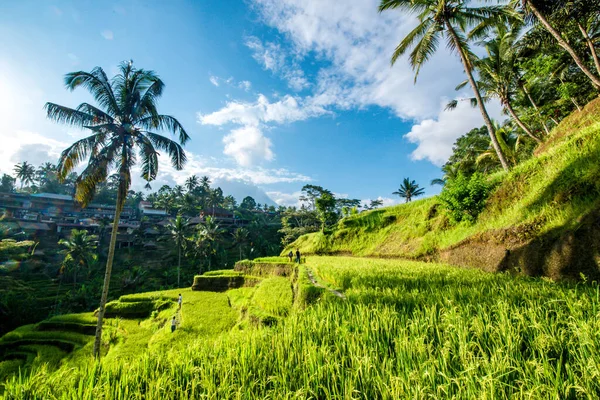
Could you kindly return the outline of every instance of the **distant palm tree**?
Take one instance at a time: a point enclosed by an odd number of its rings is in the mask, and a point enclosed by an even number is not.
[[[187,226],[188,220],[184,218],[179,214],[167,227],[171,238],[177,247],[178,251],[178,260],[177,279],[177,283],[178,289],[180,286],[180,279],[181,259],[182,249],[186,239]]]
[[[187,160],[180,143],[153,132],[155,130],[164,130],[178,135],[179,142],[183,144],[189,140],[189,136],[177,119],[171,116],[158,114],[156,104],[164,89],[164,83],[154,72],[135,68],[130,60],[119,65],[119,73],[110,81],[101,67],[96,67],[90,72],[80,71],[69,73],[65,76],[65,86],[70,90],[80,87],[87,88],[101,108],[83,102],[75,109],[48,102],[45,106],[48,118],[60,123],[91,130],[94,134],[76,142],[62,152],[58,166],[59,179],[63,180],[88,156],[87,166],[77,178],[75,197],[84,207],[90,202],[99,184],[105,181],[112,171],[117,171],[118,181],[116,206],[100,304],[93,353],[96,357],[100,356],[102,327],[115,250],[119,219],[131,182],[131,170],[139,159],[141,166],[142,177],[148,184],[157,177],[159,162],[159,150],[165,151],[176,169],[181,170]]]
[[[376,209],[381,206],[383,205],[383,200],[379,199],[375,199],[377,200],[371,200],[370,203],[369,208],[372,209]]]
[[[243,259],[242,258],[242,246],[248,241],[249,233],[247,229],[243,228],[239,228],[234,231],[232,235],[235,243],[238,247],[239,251],[239,260]]]
[[[474,6],[469,2],[462,0],[382,0],[379,7],[380,12],[391,9],[399,9],[418,15],[419,25],[407,35],[395,49],[391,61],[393,65],[399,57],[405,54],[409,48],[414,47],[409,59],[411,65],[416,71],[415,80],[423,64],[429,60],[437,50],[441,38],[446,37],[447,41],[447,47],[452,51],[458,53],[476,98],[478,106],[488,130],[490,138],[504,169],[508,171],[508,165],[497,142],[491,120],[483,102],[476,82],[473,76],[473,60],[476,56],[471,52],[466,35],[467,28],[473,27],[479,32],[483,32],[490,26],[508,16],[508,8],[502,5],[486,6]]]
[[[392,193],[393,194],[405,199],[405,202],[409,202],[413,199],[411,198],[420,196],[424,194],[424,189],[420,188],[416,181],[412,180],[412,181],[408,178],[404,178],[404,179],[398,190]]]
[[[431,180],[430,185],[437,185],[444,186],[448,181],[457,177],[460,170],[460,166],[459,162],[454,164],[445,164],[442,168],[443,173],[444,171],[444,175],[442,178],[438,178]]]
[[[188,192],[192,192],[199,184],[198,177],[195,175],[191,175],[185,182],[185,186]]]
[[[81,230],[73,229],[69,238],[59,240],[58,244],[64,247],[63,253],[65,257],[62,264],[63,268],[73,269],[74,277],[73,285],[76,285],[77,272],[81,268],[87,268],[97,259],[97,255],[96,251],[97,247],[96,243],[98,239],[98,237],[94,235],[89,235],[87,231]]]
[[[25,184],[31,184],[35,182],[36,173],[35,168],[32,164],[30,164],[26,161],[24,161],[20,164],[15,165],[14,169],[16,176],[20,181],[20,189],[22,189]]]

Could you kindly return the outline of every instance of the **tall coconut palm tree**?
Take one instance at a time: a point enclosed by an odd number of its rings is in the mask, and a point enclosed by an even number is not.
[[[181,256],[183,247],[186,240],[186,234],[188,226],[188,220],[184,218],[179,214],[174,221],[170,222],[167,226],[171,238],[177,247],[178,251],[178,258],[177,281],[177,286],[180,287]]]
[[[484,101],[493,98],[497,98],[514,121],[527,135],[537,143],[542,144],[541,140],[534,135],[529,127],[525,125],[516,113],[512,105],[512,101],[518,84],[518,79],[516,43],[519,32],[518,28],[508,29],[505,24],[497,24],[494,29],[492,37],[487,41],[481,43],[485,46],[487,57],[475,60],[473,65],[479,74],[477,83]],[[458,91],[469,83],[465,81],[456,87]],[[454,108],[458,103],[454,101],[449,104],[449,108]],[[472,104],[476,104],[478,99],[472,99]]]
[[[74,109],[52,103],[46,103],[47,117],[57,122],[90,130],[93,134],[74,143],[62,152],[58,166],[59,179],[64,179],[82,162],[87,158],[87,165],[76,180],[75,199],[85,206],[90,202],[98,186],[114,171],[118,174],[118,182],[116,206],[100,304],[93,352],[96,357],[100,357],[101,334],[115,250],[119,219],[131,182],[131,169],[139,160],[141,164],[141,176],[148,184],[156,178],[158,171],[159,150],[164,151],[170,158],[172,165],[178,170],[182,169],[187,159],[180,144],[154,132],[162,130],[177,135],[180,143],[184,145],[190,138],[178,120],[171,116],[158,114],[157,101],[163,92],[164,82],[152,71],[134,68],[132,61],[122,63],[119,67],[119,73],[110,81],[102,68],[96,67],[91,72],[79,71],[65,74],[65,86],[71,91],[79,87],[87,89],[94,98],[98,107],[84,102]]]
[[[196,237],[196,246],[199,251],[203,252],[208,261],[208,270],[211,270],[212,262],[212,255],[216,253],[216,246],[223,235],[224,231],[218,224],[214,218],[208,215],[205,220],[204,224],[199,224],[197,229],[198,229]]]
[[[80,268],[88,268],[97,258],[97,252],[96,254],[98,236],[93,235],[89,235],[87,231],[81,230],[73,229],[69,238],[59,240],[58,244],[64,247],[63,253],[65,257],[62,264],[62,268],[73,269],[74,279],[73,284],[76,285],[77,273]]]
[[[408,178],[404,178],[404,179],[398,190],[392,193],[393,194],[405,199],[405,202],[409,202],[413,199],[411,198],[420,196],[424,194],[424,189],[419,187],[415,180],[411,180]]]
[[[242,228],[238,228],[232,233],[233,239],[239,250],[239,260],[243,259],[242,258],[242,248],[244,244],[248,241],[249,233],[248,229]]]
[[[392,65],[412,47],[409,59],[411,65],[416,71],[415,82],[421,67],[435,54],[441,38],[447,39],[447,47],[460,57],[465,72],[472,88],[491,140],[504,169],[508,170],[508,165],[495,136],[493,125],[480,94],[479,89],[473,75],[473,60],[476,56],[471,52],[465,30],[472,27],[479,32],[484,32],[486,28],[509,16],[508,7],[500,5],[475,7],[463,0],[382,0],[379,7],[380,12],[391,9],[399,9],[418,15],[419,24],[406,36],[396,48],[391,59]]]
[[[16,178],[20,180],[20,189],[23,189],[24,184],[31,184],[35,182],[36,175],[36,171],[34,166],[26,161],[23,162],[14,166],[14,171],[16,174]]]
[[[556,10],[562,10],[572,2],[564,1],[555,1],[551,2],[540,0],[510,0],[511,6],[525,14],[526,19],[539,21],[550,34],[555,38],[558,43],[572,58],[581,70],[591,81],[597,88],[600,88],[600,76],[595,75],[586,65],[585,63],[575,50],[557,29],[551,24],[544,11],[549,12]],[[579,26],[587,42],[589,37],[584,29],[578,21]],[[598,4],[593,1],[586,1],[586,4]],[[592,55],[596,56],[594,48]]]

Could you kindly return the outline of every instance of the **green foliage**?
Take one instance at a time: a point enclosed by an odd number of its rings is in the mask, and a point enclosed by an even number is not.
[[[447,182],[443,190],[439,196],[439,199],[447,211],[451,219],[455,222],[465,221],[474,222],[483,210],[490,191],[489,185],[481,174],[476,173],[468,177],[460,174],[454,179]]]

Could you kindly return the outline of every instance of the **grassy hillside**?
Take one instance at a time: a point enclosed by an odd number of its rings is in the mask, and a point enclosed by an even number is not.
[[[226,330],[215,329],[197,338],[191,335],[196,326],[209,326],[215,313],[223,312],[223,321],[234,322],[220,298],[228,295],[234,309],[251,297],[249,287],[210,295],[199,292],[194,312],[184,300],[184,314],[194,313],[194,320],[186,318],[190,335],[182,329],[171,336],[164,327],[155,331],[156,346],[129,346],[136,352],[129,351],[125,340],[119,353],[131,354],[127,364],[108,354],[100,364],[87,361],[74,370],[70,360],[53,372],[37,365],[31,376],[12,377],[5,385],[4,397],[8,399],[39,398],[123,399],[134,398],[391,398],[449,398],[462,399],[485,398],[598,398],[600,394],[600,317],[600,292],[597,286],[567,284],[506,274],[489,274],[473,269],[460,269],[440,264],[407,261],[337,257],[310,257],[306,265],[324,284],[345,290],[346,300],[329,295],[300,313],[294,308],[279,307],[274,312],[289,315],[275,326]],[[278,304],[289,304],[289,296],[277,296],[280,278],[271,281],[268,291]],[[166,293],[154,293],[120,300],[163,299]],[[193,293],[184,293],[185,300]]]
[[[453,226],[445,214],[437,197],[363,213],[343,219],[332,234],[315,233],[302,236],[281,253],[286,254],[290,248],[298,248],[305,254],[351,254],[357,256],[398,257],[440,260],[455,264],[479,267],[488,270],[515,268],[534,275],[546,275],[556,278],[564,276],[579,276],[580,272],[593,277],[598,277],[597,259],[600,243],[597,239],[600,187],[600,98],[588,104],[584,111],[574,113],[553,130],[549,139],[538,151],[536,156],[507,173],[499,172],[489,178],[494,187],[485,209],[474,224],[464,222]]]

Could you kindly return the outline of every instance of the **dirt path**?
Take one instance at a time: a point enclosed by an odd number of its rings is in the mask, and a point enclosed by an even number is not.
[[[313,285],[317,287],[323,288],[327,290],[336,296],[342,299],[346,299],[346,296],[342,293],[336,290],[328,288],[316,281],[316,280],[313,275],[313,273],[311,269],[307,267],[307,273],[309,278]]]

